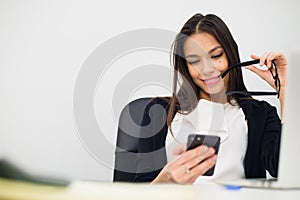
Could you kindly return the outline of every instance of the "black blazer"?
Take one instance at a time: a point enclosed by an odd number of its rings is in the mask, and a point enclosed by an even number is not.
[[[279,156],[281,129],[281,122],[277,113],[276,108],[264,101],[252,100],[244,100],[240,105],[245,115],[248,125],[248,144],[244,162],[245,174],[246,178],[265,178],[266,174],[265,170],[268,170],[271,176],[277,177]],[[142,137],[140,140],[137,159],[137,173],[134,179],[137,182],[150,182],[156,178],[156,177],[167,162],[165,147],[165,142],[168,129],[166,121],[168,110],[168,103],[159,98],[154,98],[148,105],[144,113],[142,125],[145,126],[140,133]],[[163,106],[166,112],[159,112],[151,107],[156,104]],[[162,127],[158,130],[156,127]]]

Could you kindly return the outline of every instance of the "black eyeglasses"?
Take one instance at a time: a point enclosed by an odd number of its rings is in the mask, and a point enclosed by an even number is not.
[[[273,95],[277,95],[278,99],[279,98],[280,92],[280,80],[278,74],[277,68],[274,62],[272,62],[272,66],[269,70],[273,77],[277,92],[269,92],[251,91],[228,91],[227,90],[226,95],[239,94],[246,96],[256,96]],[[249,65],[257,64],[261,61],[258,59],[256,60],[254,60],[240,63],[236,65],[230,67],[225,71],[222,73],[221,77],[224,78],[230,70],[240,67],[245,67]],[[275,73],[274,75],[273,70],[274,68]]]

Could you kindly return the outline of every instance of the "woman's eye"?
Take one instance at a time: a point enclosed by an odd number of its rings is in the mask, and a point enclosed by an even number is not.
[[[194,65],[200,62],[200,60],[194,60],[196,61],[192,61],[188,62],[189,64]]]
[[[219,54],[211,56],[212,59],[218,58],[222,56],[224,54],[222,53]]]

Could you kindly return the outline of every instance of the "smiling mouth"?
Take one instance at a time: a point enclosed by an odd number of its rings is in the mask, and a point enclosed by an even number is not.
[[[206,79],[199,79],[203,81],[205,85],[210,86],[215,84],[221,79],[221,75],[213,77]]]

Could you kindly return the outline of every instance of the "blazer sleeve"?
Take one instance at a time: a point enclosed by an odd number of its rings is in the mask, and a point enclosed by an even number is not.
[[[261,157],[266,170],[270,173],[271,176],[276,177],[278,176],[278,172],[279,154],[280,148],[281,130],[282,126],[281,125],[281,120],[280,120],[275,107],[272,106],[268,104],[266,106],[266,119],[265,123],[264,130],[261,142]]]

